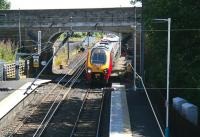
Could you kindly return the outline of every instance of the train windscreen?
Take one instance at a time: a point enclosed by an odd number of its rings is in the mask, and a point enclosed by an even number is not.
[[[102,49],[93,49],[92,52],[91,59],[91,63],[94,64],[105,64],[106,62],[106,54],[104,50]]]

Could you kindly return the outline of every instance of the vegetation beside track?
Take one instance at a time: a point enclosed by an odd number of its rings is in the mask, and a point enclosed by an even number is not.
[[[167,62],[168,23],[166,22],[156,22],[152,19],[164,19],[171,18],[171,42],[170,40],[171,49],[170,82],[170,109],[169,114],[170,119],[169,123],[170,131],[171,136],[195,136],[197,131],[199,132],[199,126],[195,126],[183,118],[181,115],[174,111],[171,106],[172,102],[172,98],[177,96],[181,97],[185,99],[189,102],[194,104],[200,107],[200,77],[199,73],[200,67],[200,40],[200,30],[199,32],[200,24],[200,20],[199,15],[200,9],[197,7],[200,5],[200,1],[190,0],[192,1],[184,0],[179,1],[177,0],[143,0],[143,14],[144,20],[145,48],[145,82],[148,87],[153,89],[148,89],[150,95],[154,105],[158,112],[157,113],[162,117],[160,121],[165,121],[165,116],[166,110],[165,106],[166,94],[166,84]]]
[[[170,80],[170,88],[183,88],[180,90],[173,90],[173,96],[181,96],[191,102],[195,104],[200,106],[200,99],[199,101],[200,94],[199,90],[200,86],[200,77],[199,73],[200,67],[200,40],[199,42],[200,36],[199,30],[200,26],[200,20],[199,16],[200,8],[198,8],[200,1],[190,0],[192,1],[184,0],[180,1],[168,0],[146,0],[142,2],[144,11],[143,11],[145,27],[145,44],[146,51],[145,60],[145,69],[146,79],[148,83],[156,88],[166,88],[166,79],[167,45],[167,27],[168,29],[167,22],[154,22],[153,19],[165,19],[170,18],[172,19],[171,26],[171,57]],[[189,90],[188,88],[194,88]]]
[[[0,9],[10,9],[10,2],[9,2],[6,0],[0,0]]]
[[[6,62],[7,63],[13,63],[15,59],[15,51],[13,47],[14,47],[14,44],[10,41],[0,41],[0,60],[2,60]]]
[[[67,65],[68,63],[68,51],[67,47],[68,49],[67,45],[64,45],[60,50],[55,58],[54,67],[59,68],[60,65]],[[75,32],[73,35],[73,37],[70,37],[69,40],[70,43],[80,42],[84,40],[87,37],[87,33],[85,32]],[[79,47],[74,48],[72,51],[71,50],[69,54],[70,58],[72,58],[76,56],[80,50],[80,48],[84,45],[82,45]],[[96,39],[94,43],[95,43],[100,40],[103,36],[103,33],[99,32],[95,32],[94,34],[93,32],[93,35],[95,38]],[[62,39],[62,37],[58,38],[61,39]]]

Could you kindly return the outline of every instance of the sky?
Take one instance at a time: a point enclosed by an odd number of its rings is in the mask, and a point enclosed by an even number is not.
[[[100,8],[117,7],[131,7],[130,0],[8,0],[11,4],[11,9],[65,9],[82,8]],[[139,3],[138,5],[140,5]]]

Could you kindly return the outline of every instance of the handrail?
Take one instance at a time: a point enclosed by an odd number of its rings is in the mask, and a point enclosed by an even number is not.
[[[153,106],[151,102],[150,98],[148,94],[145,86],[143,80],[141,76],[136,72],[136,74],[140,80],[144,88],[145,93],[149,102],[151,108],[154,116],[156,120],[158,126],[162,135],[162,137],[166,137],[165,136],[160,123],[156,114]],[[129,63],[129,64],[131,67],[133,71],[135,71],[132,65]]]

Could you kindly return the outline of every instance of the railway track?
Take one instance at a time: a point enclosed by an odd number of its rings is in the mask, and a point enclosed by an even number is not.
[[[66,75],[60,79],[60,80],[57,84],[53,84],[51,83],[47,85],[44,85],[38,89],[37,90],[37,95],[35,96],[39,96],[43,95],[42,98],[38,99],[37,103],[30,103],[35,101],[31,100],[28,108],[22,110],[23,116],[19,117],[16,121],[13,121],[13,123],[9,128],[9,131],[5,131],[8,130],[8,129],[4,129],[5,133],[2,131],[3,136],[10,137],[23,137],[21,136],[27,137],[31,136],[32,137],[36,137],[41,136],[43,132],[46,128],[49,122],[53,117],[55,113],[64,99],[68,96],[70,92],[72,87],[78,78],[82,73],[84,69],[83,65],[76,73],[73,77],[69,79],[67,83],[65,83],[62,87],[60,84],[65,77]],[[67,87],[65,86],[70,85]]]
[[[47,91],[51,91],[54,86],[55,88],[55,84],[53,83],[48,83],[48,84],[40,86],[41,87],[37,88],[37,92],[34,92],[32,96],[35,96],[31,98],[27,97],[26,101],[23,102],[27,102],[29,105],[24,105],[21,109],[21,111],[17,113],[15,119],[13,119],[13,122],[7,127],[5,127],[2,129],[1,130],[0,136],[3,137],[13,136],[13,134],[21,132],[22,135],[23,126],[26,125],[31,122],[31,117],[32,119],[34,115],[35,117],[36,112],[45,111],[41,109],[42,108],[45,106],[47,106],[47,108],[50,104],[47,102],[51,100],[53,96],[55,96],[53,92],[51,93]],[[33,126],[37,126],[33,123],[32,124]],[[37,121],[36,119],[35,121]],[[40,106],[40,109],[39,107]]]
[[[43,121],[45,117],[49,118],[49,115],[45,115],[49,112],[50,113],[52,113],[56,106],[62,98],[65,90],[58,95],[56,95],[56,92],[59,92],[59,90],[62,90],[62,87],[56,87],[58,88],[43,98],[39,105],[32,109],[29,116],[22,120],[20,124],[16,127],[14,133],[11,135],[9,136],[18,137],[24,136],[29,137],[29,136],[31,137],[33,136],[35,132],[40,126],[41,121]],[[55,101],[54,105],[52,105],[52,101]],[[51,111],[49,108],[51,108],[52,107]]]
[[[49,109],[53,97],[53,93],[50,94],[48,99],[44,101],[42,107],[40,104],[40,108],[35,108],[36,110],[30,109],[33,111],[27,118],[15,124],[15,132],[9,136],[18,137],[27,137],[31,136],[31,137],[35,136],[36,137],[40,136],[45,137],[55,137],[53,136],[62,137],[71,136],[73,137],[78,136],[91,137],[89,136],[97,137],[99,132],[100,120],[102,111],[104,95],[104,92],[100,90],[92,90],[82,89],[78,88],[74,88],[70,94],[65,100],[59,108],[59,109],[55,115],[50,110],[50,113],[54,115],[51,119],[49,115],[40,127],[42,121],[47,113]],[[54,87],[50,82],[47,86],[50,88]],[[43,89],[45,87],[40,87]],[[50,103],[47,102],[50,101]]]
[[[99,89],[88,89],[84,82],[79,83],[73,88],[72,88],[79,77],[84,70],[84,66],[79,69],[73,77],[69,79],[67,83],[63,83],[62,81],[65,77],[61,77],[59,83],[50,83],[42,85],[34,93],[37,99],[30,100],[30,105],[22,110],[19,114],[17,120],[13,121],[12,125],[2,131],[3,135],[2,137],[55,137],[67,137],[65,136],[77,137],[81,136],[88,137],[97,137],[99,132],[100,122],[103,105],[104,96],[104,92]],[[63,85],[59,84],[62,83]]]
[[[77,119],[72,130],[70,137],[98,137],[102,111],[104,99],[104,92],[100,90],[88,90],[83,101],[81,108],[77,117]]]

